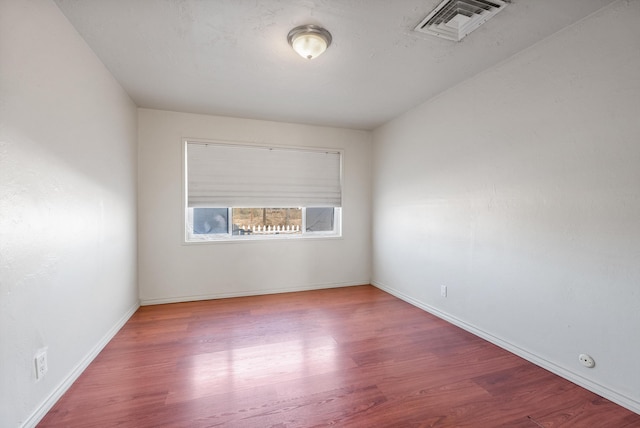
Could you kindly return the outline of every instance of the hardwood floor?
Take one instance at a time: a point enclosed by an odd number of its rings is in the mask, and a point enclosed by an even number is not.
[[[141,307],[40,423],[39,427],[309,427],[333,425],[344,427],[590,427],[640,427],[640,416],[619,406],[371,286]]]

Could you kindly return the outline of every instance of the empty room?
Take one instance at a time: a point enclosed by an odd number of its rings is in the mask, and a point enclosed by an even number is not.
[[[482,427],[640,427],[640,1],[636,0],[209,0],[0,0],[0,427]]]

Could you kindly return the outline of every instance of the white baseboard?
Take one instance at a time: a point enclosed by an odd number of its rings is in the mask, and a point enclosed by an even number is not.
[[[215,293],[200,295],[175,296],[164,298],[141,298],[141,306],[184,302],[204,300],[222,299],[227,298],[252,296],[284,293],[316,290],[333,288],[337,288],[369,284],[368,280],[364,281],[358,281],[339,283],[335,283],[313,284],[300,287],[290,287],[270,289],[220,293]]]
[[[418,300],[394,288],[376,281],[371,281],[372,285],[438,317],[494,344],[539,366],[584,388],[597,394],[634,412],[640,414],[640,402],[600,384],[584,377],[577,373],[567,369],[507,341],[479,328]]]
[[[23,428],[34,428],[69,388],[109,342],[132,316],[141,305],[137,303],[127,311],[121,318],[102,338],[78,364],[73,369],[44,401],[21,426]]]

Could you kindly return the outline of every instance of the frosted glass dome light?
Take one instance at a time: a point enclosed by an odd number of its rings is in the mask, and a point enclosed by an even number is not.
[[[287,38],[288,42],[297,53],[304,58],[309,59],[315,58],[323,53],[331,43],[332,37],[328,31],[321,27],[309,24],[309,25],[298,26],[290,31]]]

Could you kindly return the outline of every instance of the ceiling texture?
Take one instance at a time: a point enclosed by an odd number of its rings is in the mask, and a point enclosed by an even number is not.
[[[501,12],[460,42],[449,41],[414,31],[415,26],[439,4],[441,0],[54,0],[65,15],[139,107],[167,110],[370,130],[509,57],[609,4],[615,0],[514,0]],[[304,24],[317,24],[331,32],[334,40],[328,50],[317,59],[307,60],[297,55],[287,43],[287,34],[292,28]]]

